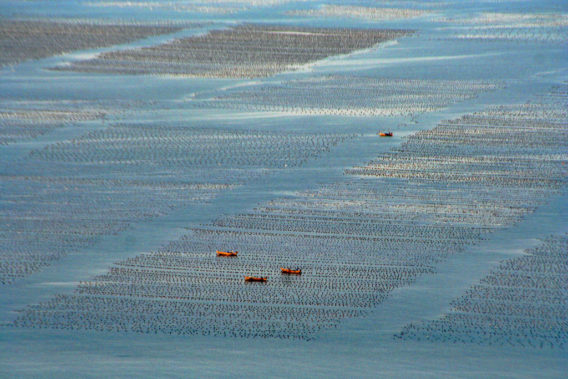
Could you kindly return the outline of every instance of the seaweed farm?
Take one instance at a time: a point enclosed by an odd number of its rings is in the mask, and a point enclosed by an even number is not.
[[[564,378],[568,369],[568,63],[568,3],[564,0],[398,0],[340,2],[324,0],[1,0],[0,21],[0,378],[225,378],[229,377],[370,378]]]
[[[31,140],[48,133],[55,129],[79,123],[85,121],[97,119],[104,117],[108,111],[103,111],[91,108],[89,109],[55,109],[51,108],[49,103],[47,110],[44,106],[35,109],[23,108],[13,108],[0,111],[0,145],[4,145]]]
[[[418,133],[409,138],[399,150],[367,165],[347,170],[351,174],[398,178],[417,178],[436,181],[440,180],[454,183],[480,183],[487,189],[491,186],[507,188],[519,187],[527,191],[545,191],[559,188],[566,180],[565,155],[568,144],[564,105],[562,101],[556,104],[526,104],[495,108],[449,121],[431,130]],[[528,120],[531,124],[531,130],[527,131],[525,124]]]
[[[222,190],[242,184],[266,170],[298,166],[353,135],[342,134],[276,133],[251,130],[234,131],[177,125],[125,125],[116,125],[101,131],[93,131],[82,137],[31,152],[28,158],[11,168],[12,174],[3,176],[2,191],[10,195],[3,198],[1,243],[3,254],[0,259],[0,283],[7,284],[29,274],[79,248],[92,245],[100,236],[119,232],[135,221],[162,216],[184,206],[209,200]]]
[[[543,102],[497,107],[444,122],[434,129],[415,134],[399,147],[365,166],[348,169],[349,180],[313,192],[297,193],[293,199],[277,199],[260,205],[252,212],[218,219],[211,224],[192,229],[191,233],[155,252],[118,263],[106,274],[81,284],[74,295],[61,295],[48,302],[28,308],[15,322],[15,326],[128,331],[142,333],[195,334],[242,337],[267,337],[313,339],[320,329],[334,327],[344,318],[360,316],[381,302],[393,289],[410,284],[417,276],[435,272],[436,263],[463,250],[496,230],[517,223],[566,183],[567,140],[563,87],[548,96],[537,98]],[[220,259],[212,254],[216,246],[231,246],[242,253],[235,259]],[[300,278],[282,277],[279,269],[299,264],[304,271]],[[247,274],[266,275],[271,279],[265,284],[251,285],[242,281]],[[530,133],[525,126],[528,121],[532,125]]]
[[[216,97],[212,100],[205,100],[194,104],[195,106],[218,107],[233,109],[244,109],[248,111],[273,111],[304,115],[380,116],[413,115],[438,110],[452,104],[472,98],[483,92],[498,89],[498,84],[475,81],[380,79],[358,76],[336,75],[295,80],[276,84],[268,84],[247,89],[236,89],[224,95]]]
[[[38,21],[18,21],[3,19],[0,22],[0,66],[13,65],[29,59],[37,59],[59,54],[73,50],[78,50],[119,44],[136,40],[146,37],[161,34],[171,33],[180,29],[173,27],[130,25],[100,25]]]
[[[239,26],[225,30],[216,30],[203,35],[184,38],[156,46],[104,53],[92,59],[75,62],[69,66],[57,66],[56,70],[125,74],[160,74],[223,78],[244,78],[265,77],[281,72],[295,69],[303,65],[335,55],[347,54],[354,51],[371,47],[379,43],[395,39],[411,33],[403,30],[366,30],[294,27],[250,24]]]
[[[566,33],[568,29],[568,13],[557,12],[547,13],[535,13],[531,14],[515,13],[485,12],[473,18],[452,18],[442,17],[441,21],[454,25],[461,25],[462,29],[456,30],[453,34],[453,38],[476,40],[486,42],[507,40],[511,42],[515,41],[519,42],[530,41],[553,43],[566,43]],[[470,28],[463,28],[465,24]]]
[[[428,13],[428,11],[415,9],[395,8],[381,8],[357,6],[325,5],[318,9],[314,9],[288,12],[289,14],[297,16],[337,17],[343,18],[344,17],[367,19],[377,21],[402,19],[418,17]]]
[[[177,13],[186,13],[188,12],[202,14],[232,14],[247,9],[248,7],[247,1],[217,1],[214,2],[210,1],[197,1],[185,2],[165,1],[163,2],[149,1],[92,1],[87,3],[87,7],[98,8],[106,8],[111,9],[115,8],[124,9],[133,8],[153,10],[157,9],[176,12]]]
[[[568,252],[568,235],[547,237],[538,247],[526,250],[523,256],[503,261],[499,267],[453,302],[451,311],[434,321],[407,325],[396,337],[404,339],[481,344],[492,344],[504,346],[525,346],[533,348],[549,347],[559,349],[565,348],[568,331],[566,324],[568,305],[566,301],[567,280],[566,273],[566,260]]]

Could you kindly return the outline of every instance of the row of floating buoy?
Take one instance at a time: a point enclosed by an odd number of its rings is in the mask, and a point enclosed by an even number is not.
[[[291,269],[291,268],[281,268],[281,273],[288,275],[301,275],[302,271],[300,268]],[[216,252],[218,257],[238,257],[238,251],[221,251],[217,250]],[[245,276],[245,282],[267,282],[268,277]]]

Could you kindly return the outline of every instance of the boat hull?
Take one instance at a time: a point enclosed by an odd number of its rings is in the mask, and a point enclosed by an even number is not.
[[[228,252],[220,251],[216,250],[217,256],[226,257],[236,257],[238,253],[239,252],[234,252],[232,251]]]
[[[266,277],[255,277],[245,276],[245,281],[248,282],[267,282],[268,278]]]
[[[281,268],[281,272],[282,274],[293,275],[301,275],[302,271],[303,270],[294,270],[287,268]]]

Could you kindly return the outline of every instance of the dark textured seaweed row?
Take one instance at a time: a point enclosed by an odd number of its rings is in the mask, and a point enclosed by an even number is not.
[[[101,111],[61,109],[62,110],[22,109],[9,109],[0,111],[0,145],[6,145],[15,142],[19,142],[29,140],[50,132],[56,128],[70,125],[84,121],[91,120],[103,117],[106,113]]]
[[[105,46],[109,46],[132,41],[154,35],[172,33],[181,29],[177,27],[173,27],[126,25],[97,25],[82,23],[68,23],[37,21],[19,21],[3,19],[0,22],[0,67],[19,63],[25,60],[43,58],[74,50],[79,50]]]
[[[276,111],[310,115],[314,115],[376,116],[411,115],[433,111],[457,102],[472,98],[485,91],[497,89],[499,85],[478,81],[426,80],[392,79],[343,75],[334,75],[288,81],[277,84],[270,84],[243,89],[236,89],[211,101],[193,102],[190,106],[214,107],[243,109],[251,111]]]
[[[266,170],[298,166],[354,135],[340,134],[280,133],[249,130],[238,130],[150,124],[152,125],[117,125],[89,133],[79,138],[49,145],[45,149],[32,151],[29,158],[19,163],[11,175],[5,174],[0,185],[3,194],[0,224],[0,250],[0,283],[7,284],[36,271],[69,253],[91,245],[104,235],[117,233],[127,228],[133,221],[149,219],[165,215],[189,205],[210,200],[223,190],[236,186]]]
[[[255,25],[242,25],[226,30],[216,30],[203,35],[179,39],[156,46],[104,53],[93,59],[75,62],[71,65],[56,67],[57,70],[64,70],[129,74],[159,74],[186,75],[208,77],[261,77],[296,68],[300,65],[319,60],[334,55],[345,54],[357,50],[368,48],[382,42],[409,34],[409,31],[397,30],[310,28],[287,26]]]
[[[452,302],[452,310],[437,320],[408,324],[396,337],[404,339],[515,346],[565,348],[568,340],[568,271],[565,266],[568,256],[568,235],[550,237],[535,249],[526,250],[525,255],[504,261],[478,284],[469,289],[464,296]]]

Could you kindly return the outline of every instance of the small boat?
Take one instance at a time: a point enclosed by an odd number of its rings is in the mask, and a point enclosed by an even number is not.
[[[281,268],[281,270],[282,274],[297,275],[301,275],[302,271],[302,270],[298,268],[294,269],[286,268]]]
[[[236,257],[238,253],[238,251],[227,251],[229,252],[222,251],[216,250],[217,256],[230,257]]]
[[[245,281],[248,282],[267,282],[268,278],[269,277],[259,277],[245,276]]]
[[[380,132],[377,134],[381,137],[392,137],[393,135],[393,133],[391,132]]]

